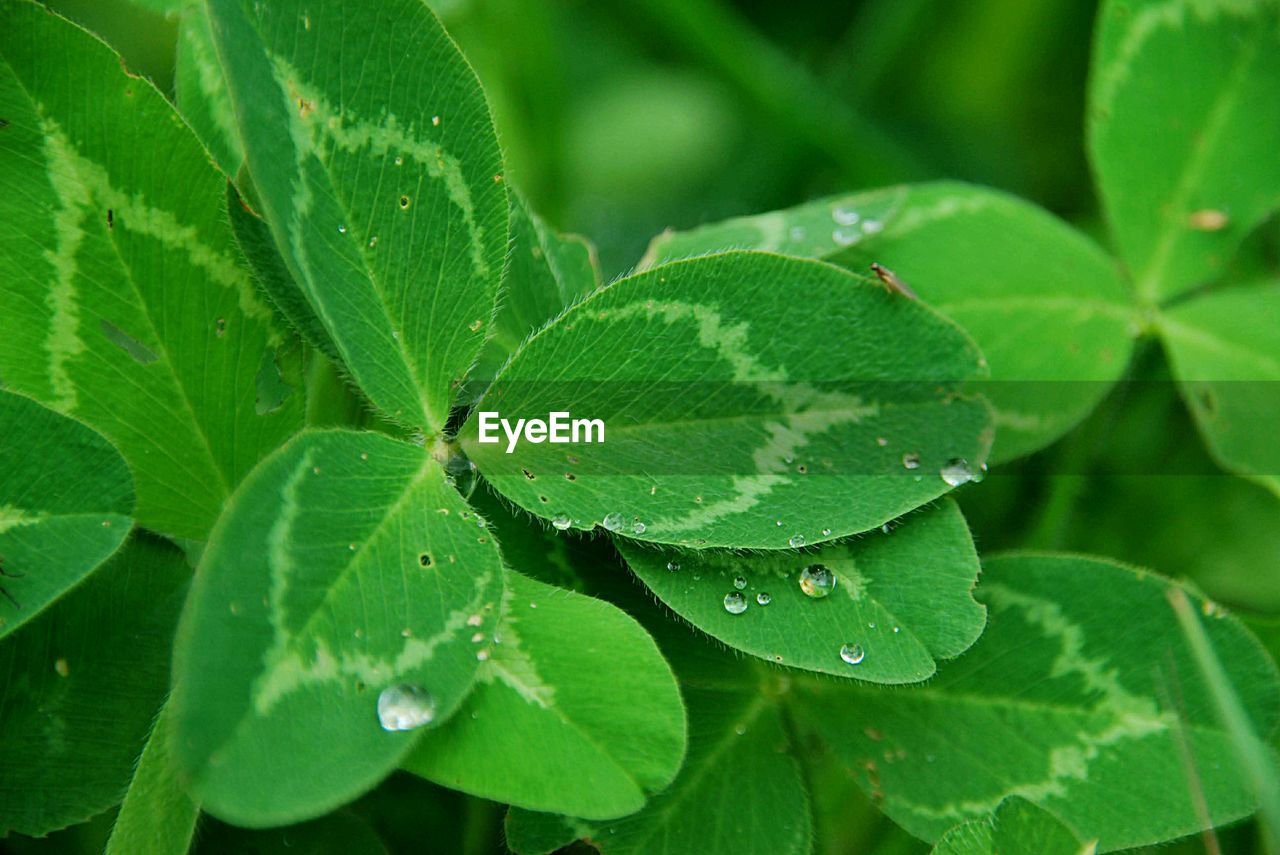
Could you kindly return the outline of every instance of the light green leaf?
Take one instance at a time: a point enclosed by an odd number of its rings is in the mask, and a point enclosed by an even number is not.
[[[661,235],[652,242],[645,264],[733,248],[754,248],[829,261],[864,274],[873,262],[891,269],[915,294],[969,331],[990,364],[990,380],[980,386],[996,410],[997,435],[992,461],[1003,461],[1035,451],[1064,434],[1095,406],[1129,363],[1136,310],[1113,261],[1087,238],[1040,208],[1000,192],[952,182],[901,186],[824,199],[786,210],[725,221],[685,232]]]
[[[1248,232],[1280,203],[1280,111],[1273,108],[1280,96],[1280,6],[1269,0],[1107,0],[1100,12],[1090,85],[1088,142],[1104,209],[1117,245],[1132,274],[1140,300],[1151,303],[1177,294],[1216,276]]]
[[[502,586],[500,557],[491,536],[447,482],[442,467],[422,449],[375,433],[335,431],[304,433],[266,461],[244,482],[211,536],[180,629],[175,655],[173,750],[186,784],[208,812],[245,827],[283,824],[322,814],[375,785],[411,749],[417,732],[386,732],[379,724],[380,693],[407,685],[428,694],[435,724],[447,719],[471,689],[479,662],[472,633],[493,634]]]
[[[507,247],[508,205],[499,150],[484,96],[472,71],[430,10],[418,0],[388,0],[374,13],[357,0],[288,0],[261,4],[245,0],[209,0],[215,45],[228,83],[248,167],[263,214],[290,272],[339,350],[350,373],[383,413],[404,425],[438,431],[445,425],[453,388],[479,353],[493,310]]]
[[[961,396],[957,389],[979,371],[979,354],[962,332],[924,306],[824,264],[762,253],[734,252],[670,264],[617,282],[585,298],[525,342],[478,405],[459,436],[468,456],[501,494],[533,513],[584,530],[600,523],[626,537],[679,545],[784,548],[802,541],[812,544],[877,527],[951,489],[939,472],[955,459],[977,472],[984,463],[991,440],[990,412],[984,401]],[[573,418],[602,420],[605,441],[569,445],[518,443],[512,449],[499,429],[494,443],[479,443],[479,420],[488,411],[512,422],[570,411]]]
[[[895,691],[844,684],[805,684],[792,708],[801,729],[821,738],[851,768],[891,818],[918,836],[935,841],[954,824],[988,814],[1010,795],[1036,801],[1105,850],[1149,844],[1192,833],[1202,826],[1196,802],[1202,797],[1214,825],[1248,816],[1255,806],[1230,740],[1218,722],[1211,688],[1200,676],[1166,597],[1176,583],[1105,561],[1073,556],[1012,555],[985,560],[978,598],[989,606],[988,630],[964,656],[944,667],[926,687]],[[1240,622],[1219,612],[1205,627],[1258,734],[1274,731],[1280,699],[1276,667]]]
[[[120,802],[167,688],[170,642],[190,571],[178,549],[148,536],[137,536],[72,593],[24,629],[0,643],[0,781],[0,837],[11,831],[36,836],[83,821]]]
[[[636,814],[614,822],[603,823],[512,809],[506,822],[507,844],[521,855],[547,853],[577,839],[588,839],[605,855],[683,855],[692,851],[704,855],[802,855],[809,852],[812,833],[808,801],[798,765],[789,755],[783,714],[776,701],[777,684],[756,662],[732,660],[674,626],[669,651],[679,674],[689,714],[689,753],[677,779]]]
[[[282,340],[226,225],[225,182],[180,117],[150,82],[128,75],[115,53],[79,28],[25,0],[4,0],[0,5],[0,114],[8,123],[0,131],[0,168],[9,190],[0,196],[0,278],[6,285],[0,301],[0,375],[7,386],[81,420],[109,438],[132,468],[138,492],[136,518],[144,526],[175,536],[203,540],[232,488],[259,458],[281,443],[301,422],[302,400],[296,391],[271,411],[258,411],[258,380],[284,371],[275,350]]]
[[[964,519],[952,501],[939,507],[909,516],[889,532],[826,545],[813,552],[774,552],[754,555],[711,551],[684,554],[658,551],[620,539],[618,545],[632,569],[659,598],[696,627],[738,649],[789,666],[880,683],[909,683],[926,679],[935,672],[935,659],[959,656],[982,633],[986,610],[971,597],[980,566]],[[813,578],[803,574],[820,567],[834,574],[835,584],[824,597],[814,598],[801,588],[814,589]]]
[[[601,278],[592,246],[585,238],[557,234],[532,211],[521,194],[512,193],[511,236],[512,246],[498,309],[489,339],[469,377],[487,380],[492,378],[528,336],[558,315],[567,307],[600,286]]]
[[[141,852],[150,855],[186,855],[191,846],[199,812],[198,806],[185,791],[178,780],[170,752],[171,716],[166,706],[160,713],[143,750],[127,792],[115,820],[104,855],[134,855]]]
[[[244,155],[226,81],[216,51],[206,5],[200,0],[187,0],[178,20],[178,40],[175,68],[175,98],[178,109],[208,150],[219,168],[230,177],[236,177],[244,160]]]
[[[1280,282],[1211,293],[1164,311],[1159,318],[1159,328],[1184,397],[1213,456],[1225,467],[1261,484],[1280,495],[1280,445],[1276,444],[1274,431],[1262,427],[1280,424]]]
[[[1004,800],[989,819],[969,821],[947,832],[932,851],[932,855],[1091,855],[1097,850],[1094,844],[1083,844],[1076,835],[1051,813],[1024,799],[1017,796]]]
[[[129,533],[134,499],[132,478],[120,454],[99,434],[24,397],[0,391],[0,639],[31,620],[86,577],[99,563],[116,551]]]
[[[617,818],[641,809],[648,793],[663,789],[679,771],[685,748],[685,716],[675,679],[651,638],[635,621],[610,604],[508,573],[504,616],[494,636],[481,642],[488,658],[480,667],[479,684],[456,716],[439,729],[426,735],[406,762],[407,769],[444,786],[505,803],[595,819]]]

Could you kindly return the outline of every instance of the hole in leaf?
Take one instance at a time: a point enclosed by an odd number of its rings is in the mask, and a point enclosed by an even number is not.
[[[433,565],[433,560],[429,553],[424,552],[419,555],[419,562],[422,567],[429,567]]]

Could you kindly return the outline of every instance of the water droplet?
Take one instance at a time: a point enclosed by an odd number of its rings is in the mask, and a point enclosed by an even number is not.
[[[725,595],[723,602],[725,610],[731,614],[738,615],[746,611],[748,607],[748,603],[746,597],[739,591],[734,590]]]
[[[733,581],[734,587],[739,590],[743,590],[747,585],[747,581],[744,576],[738,575]]]
[[[617,532],[622,528],[623,520],[622,514],[618,512],[613,512],[606,515],[603,519],[602,524],[605,529],[611,532]]]
[[[789,234],[792,241],[800,241],[804,239],[806,235],[806,231],[803,227],[797,226],[790,227]]]
[[[633,522],[632,529],[633,533],[637,535],[644,534],[647,528],[646,524],[639,521]]]
[[[900,627],[895,625],[892,629],[892,633],[896,634],[900,633]]]
[[[841,207],[836,207],[832,213],[832,219],[838,225],[856,225],[861,219],[860,215],[855,211]]]
[[[910,452],[904,454],[902,458],[902,464],[905,469],[912,470],[919,468],[922,459],[918,453]]]
[[[743,736],[747,731],[746,725],[740,723],[735,726],[734,731],[737,736]]]
[[[804,568],[800,575],[799,584],[803,593],[812,598],[823,598],[829,595],[836,585],[836,576],[826,565],[815,564]]]
[[[884,437],[877,437],[876,442],[878,446],[883,447],[888,446],[888,439]]]
[[[756,598],[757,603],[762,606],[770,605],[772,598],[770,594],[764,591],[757,593]]]
[[[779,519],[780,520],[776,520],[775,524],[777,527],[781,527],[783,525],[783,521]]]
[[[567,515],[562,513],[556,515],[551,519],[551,523],[554,528],[561,531],[566,530],[572,526],[572,519]]]
[[[473,614],[467,618],[466,622],[468,626],[480,626],[483,622],[483,618],[478,614]]]
[[[439,126],[441,120],[439,115],[432,116],[432,126]]]
[[[886,522],[881,526],[881,530],[883,534],[888,534],[892,531],[892,527],[890,523]]]
[[[862,231],[866,234],[876,234],[883,230],[883,223],[876,220],[866,220],[861,224]]]
[[[345,234],[347,230],[346,224],[338,224],[338,232],[341,234]]]
[[[789,538],[788,543],[791,548],[798,548],[804,546],[806,542],[806,538],[801,534],[795,534]]]
[[[402,166],[404,162],[403,156],[396,156],[394,160],[395,165]]]
[[[861,645],[845,643],[840,649],[839,654],[841,659],[845,662],[851,665],[858,665],[865,659],[865,652]]]
[[[862,236],[861,232],[853,228],[845,227],[838,227],[832,231],[832,241],[839,246],[848,246],[853,244],[860,240]]]
[[[668,571],[673,572],[678,572],[680,569],[680,564],[675,561],[669,561],[667,564]]]
[[[973,473],[966,461],[961,458],[953,458],[940,470],[941,479],[950,486],[957,487],[973,480]]]
[[[379,239],[377,235],[374,235],[370,237],[368,244],[369,248],[374,248],[377,244]]]
[[[831,536],[832,532],[831,528],[823,528],[821,531],[822,536],[827,537]]]
[[[390,732],[412,730],[429,723],[434,719],[436,712],[435,700],[424,688],[410,684],[399,684],[385,689],[380,693],[377,703],[378,716],[383,729]]]

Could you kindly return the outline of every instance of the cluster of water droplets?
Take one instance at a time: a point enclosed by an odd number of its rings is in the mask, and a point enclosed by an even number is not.
[[[866,236],[876,234],[883,230],[883,223],[878,220],[863,217],[858,211],[849,208],[837,207],[832,212],[832,217],[835,227],[832,233],[832,241],[840,246],[850,246],[860,241]]]

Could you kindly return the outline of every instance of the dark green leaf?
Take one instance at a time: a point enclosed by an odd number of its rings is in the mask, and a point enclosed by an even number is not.
[[[1158,323],[1176,377],[1181,381],[1184,397],[1212,454],[1226,467],[1262,484],[1280,496],[1280,447],[1272,430],[1265,427],[1280,424],[1280,283],[1214,292],[1162,312]]]
[[[119,453],[100,435],[72,419],[63,417],[22,396],[0,392],[0,639],[22,626],[77,584],[119,547],[129,533],[134,498],[130,473]]]
[[[932,851],[932,855],[1092,855],[1097,849],[1093,844],[1082,844],[1076,835],[1051,813],[1020,797],[1015,796],[1004,800],[989,819],[969,821],[947,832]]]
[[[831,261],[856,272],[867,272],[873,262],[887,267],[919,297],[967,329],[990,364],[990,381],[980,385],[996,410],[997,437],[992,460],[1003,461],[1035,451],[1065,433],[1100,400],[1128,363],[1137,312],[1113,261],[1088,239],[1041,209],[1006,194],[974,186],[947,182],[896,187],[815,201],[792,209],[726,221],[654,239],[647,257],[649,263],[733,248],[754,248]]]
[[[35,836],[85,820],[120,801],[165,695],[169,671],[169,647],[182,596],[191,573],[177,548],[142,535],[134,539],[71,594],[25,628],[0,644],[0,793],[0,836],[12,830]]]
[[[706,551],[684,554],[657,551],[621,540],[618,545],[633,570],[660,599],[695,626],[737,649],[789,666],[882,683],[908,683],[926,679],[935,671],[935,659],[956,657],[974,642],[985,624],[985,609],[971,597],[980,567],[963,516],[949,500],[940,507],[909,516],[888,532],[824,546],[812,552],[775,552],[759,555]],[[833,573],[835,584],[824,597],[815,598],[803,589],[822,594],[826,589],[814,585],[814,567]]]
[[[5,0],[0,3],[0,114],[7,123],[0,137],[0,174],[6,175],[7,191],[0,195],[0,276],[7,293],[0,316],[0,375],[6,385],[81,420],[108,437],[130,464],[137,484],[137,521],[157,532],[203,540],[235,483],[300,425],[303,401],[296,391],[270,412],[257,412],[258,378],[263,369],[279,370],[276,348],[283,340],[236,247],[226,220],[225,182],[183,120],[148,81],[129,75],[114,52],[79,28],[25,0]]]
[[[1166,597],[1174,582],[1105,561],[1071,556],[1012,555],[985,561],[978,597],[989,606],[988,629],[974,646],[924,687],[900,690],[805,684],[793,709],[802,729],[822,739],[858,776],[891,818],[924,839],[936,840],[954,824],[988,814],[1008,796],[1021,796],[1045,807],[1104,850],[1150,844],[1200,830],[1199,798],[1215,825],[1249,815],[1255,807],[1229,736],[1219,723],[1211,689],[1199,674]],[[1205,605],[1217,617],[1205,627],[1257,732],[1273,732],[1280,700],[1276,666],[1239,621]]]
[[[685,715],[673,675],[652,640],[637,623],[610,604],[539,583],[515,573],[508,573],[504,617],[492,639],[483,638],[487,660],[480,667],[479,684],[457,715],[441,728],[426,735],[405,764],[407,769],[443,785],[504,803],[597,819],[606,819],[630,814],[644,806],[646,794],[663,789],[678,772],[685,749]]]
[[[474,74],[429,9],[418,0],[387,0],[374,11],[356,0],[211,0],[209,6],[215,45],[229,88],[249,171],[267,224],[293,277],[334,342],[352,376],[386,415],[404,425],[437,431],[445,427],[452,390],[479,352],[492,314],[507,247],[508,207],[500,155],[485,100]]]
[[[677,545],[780,548],[829,540],[881,525],[951,489],[940,473],[954,459],[975,475],[984,466],[992,430],[986,402],[959,395],[958,388],[979,371],[979,354],[962,332],[918,302],[890,293],[829,265],[761,253],[731,252],[663,266],[597,290],[527,341],[475,408],[511,421],[562,412],[604,422],[604,441],[569,445],[517,443],[512,452],[500,429],[495,443],[479,443],[479,416],[474,413],[462,430],[462,447],[499,492],[532,513],[581,530],[600,524],[626,537]]]
[[[427,693],[415,703],[425,724],[442,722],[457,708],[474,683],[481,646],[470,640],[473,633],[491,636],[497,621],[502,569],[493,538],[446,481],[442,467],[422,449],[372,433],[306,432],[267,460],[243,484],[210,538],[179,634],[175,656],[174,753],[186,783],[209,812],[243,826],[277,825],[321,814],[372,787],[412,748],[416,732],[388,732],[379,726],[379,696],[403,686]]]
[[[1273,108],[1280,96],[1280,6],[1270,0],[1109,0],[1101,5],[1090,91],[1088,142],[1104,208],[1117,246],[1132,275],[1140,300],[1155,303],[1213,277],[1226,263],[1240,242],[1280,201],[1280,110]]]

